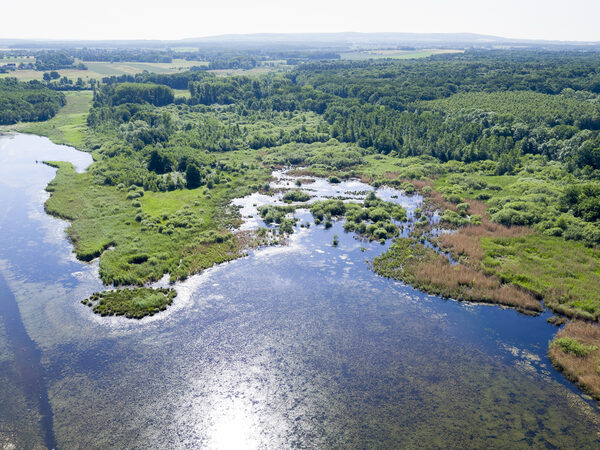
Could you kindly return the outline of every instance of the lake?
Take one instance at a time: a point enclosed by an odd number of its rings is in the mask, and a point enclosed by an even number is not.
[[[40,162],[48,160],[70,161],[81,171],[92,162],[90,155],[34,135],[0,136],[0,445],[9,448],[104,448],[109,446],[130,448],[431,447],[589,447],[599,445],[600,415],[598,408],[552,368],[545,351],[557,329],[546,322],[547,314],[532,318],[509,309],[444,300],[374,274],[366,263],[385,250],[384,244],[363,242],[343,231],[341,221],[329,229],[314,224],[308,211],[298,211],[299,223],[311,222],[310,229],[297,227],[288,245],[252,251],[249,256],[211,269],[175,285],[178,295],[167,311],[141,320],[97,316],[79,302],[101,288],[97,262],[77,262],[65,234],[67,223],[44,214],[45,187],[56,171]],[[311,194],[357,196],[372,188],[355,181],[332,185],[323,179],[304,186]],[[253,205],[274,202],[279,198],[255,195],[234,202],[241,206],[246,228],[261,225]],[[381,188],[377,195],[404,205],[411,212],[420,202],[420,198]],[[277,173],[273,186],[295,186],[283,173]],[[339,236],[339,246],[331,246],[334,233]]]

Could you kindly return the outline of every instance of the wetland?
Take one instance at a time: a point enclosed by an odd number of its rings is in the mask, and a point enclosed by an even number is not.
[[[55,169],[38,161],[70,161],[80,171],[92,161],[88,155],[35,136],[18,135],[0,137],[2,196],[1,270],[7,293],[17,307],[3,315],[2,352],[3,375],[2,442],[26,446],[46,446],[49,426],[59,447],[152,446],[166,447],[203,446],[224,447],[377,445],[410,446],[426,440],[434,445],[447,445],[449,438],[457,447],[498,446],[597,446],[598,407],[554,370],[546,354],[547,344],[557,329],[545,321],[548,312],[533,318],[508,309],[444,300],[373,273],[365,260],[377,257],[390,246],[343,232],[344,220],[333,220],[331,227],[299,225],[314,220],[309,207],[294,211],[299,221],[285,246],[270,246],[250,251],[247,257],[214,267],[175,284],[178,295],[167,310],[135,322],[122,317],[99,317],[79,301],[102,289],[97,259],[87,263],[74,258],[71,245],[65,238],[65,222],[44,214],[45,186],[54,176]],[[47,408],[37,403],[38,392],[19,378],[15,349],[20,348],[6,324],[19,320],[40,357],[27,362],[36,366],[48,399]],[[359,201],[375,188],[354,180],[333,183],[317,178],[303,186],[315,202],[338,195]],[[284,196],[255,193],[234,201],[245,220],[240,229],[267,227],[257,211],[260,204],[282,204]],[[403,207],[411,218],[423,199],[389,188],[378,188],[377,197]],[[275,173],[272,189],[295,185],[294,177]],[[168,287],[168,279],[162,279],[154,287]],[[340,238],[337,247],[331,244],[334,234]]]

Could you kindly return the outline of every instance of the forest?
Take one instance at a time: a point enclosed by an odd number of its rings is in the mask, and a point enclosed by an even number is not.
[[[66,102],[65,97],[63,93],[51,90],[38,82],[23,83],[14,78],[5,78],[0,80],[0,125],[14,124],[20,121],[44,121],[53,117]]]

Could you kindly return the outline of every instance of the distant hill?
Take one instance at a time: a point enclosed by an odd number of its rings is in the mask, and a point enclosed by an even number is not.
[[[345,49],[361,47],[409,46],[417,48],[467,48],[478,47],[482,48],[513,47],[572,48],[579,49],[600,48],[600,42],[556,41],[513,39],[496,36],[470,33],[412,33],[390,32],[371,33],[345,32],[343,33],[278,33],[232,34],[174,40],[46,40],[0,39],[0,47],[9,48],[147,48],[159,49],[183,47],[197,47],[202,48],[213,47],[260,48],[281,47],[285,48],[338,49]]]

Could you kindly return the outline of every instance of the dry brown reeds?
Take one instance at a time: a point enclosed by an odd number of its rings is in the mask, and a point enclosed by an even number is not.
[[[505,284],[497,277],[483,272],[481,264],[484,254],[480,239],[487,237],[516,237],[528,234],[532,231],[525,227],[508,227],[490,221],[486,213],[487,206],[481,201],[468,199],[464,201],[469,203],[468,214],[481,216],[481,223],[460,228],[455,232],[441,234],[438,238],[438,243],[441,249],[448,252],[459,263],[451,264],[445,256],[436,253],[433,249],[413,248],[420,256],[417,258],[405,255],[401,270],[390,271],[388,276],[398,277],[429,293],[462,300],[499,304],[513,307],[523,312],[539,312],[543,310],[540,301],[531,293],[511,284]],[[427,195],[426,208],[431,211],[435,209],[449,209],[457,212],[456,205],[445,200],[439,192],[431,189]],[[426,186],[433,186],[432,181],[410,180],[420,192]],[[385,274],[386,269],[379,271]]]
[[[426,186],[428,186],[433,189],[433,185],[434,185],[433,181],[427,180],[419,180],[415,179],[413,180],[405,179],[400,180],[403,182],[407,181],[413,184],[418,191],[422,191],[422,189]]]
[[[399,178],[399,173],[397,172],[386,172],[383,174],[383,178],[387,180],[395,180]]]
[[[461,228],[454,233],[449,233],[440,235],[438,241],[440,248],[450,253],[454,259],[460,260],[474,268],[478,268],[483,256],[483,251],[481,245],[481,238],[490,237],[502,237],[506,238],[523,236],[532,232],[530,228],[521,226],[509,227],[490,221],[486,213],[487,206],[481,201],[468,199],[470,215],[476,214],[481,216],[481,225],[469,225]]]
[[[600,350],[600,327],[596,324],[581,321],[573,320],[557,333],[549,348],[548,353],[550,359],[556,368],[564,373],[567,378],[576,383],[583,390],[591,395],[595,398],[600,400],[600,374],[599,370]],[[556,344],[558,339],[567,338],[574,339],[580,343],[588,347],[589,351],[586,356],[578,356],[572,353],[566,351]]]
[[[485,274],[460,263],[453,265],[441,254],[434,257],[426,258],[411,269],[418,285],[433,293],[462,300],[499,304],[510,306],[523,311],[543,311],[540,302],[532,295],[512,285],[502,284],[497,277]]]
[[[531,233],[531,229],[524,227],[508,227],[486,220],[482,220],[482,225],[471,225],[461,228],[454,233],[446,233],[439,236],[438,243],[443,250],[450,252],[454,259],[461,260],[473,267],[478,267],[483,257],[483,250],[481,244],[481,238],[488,237],[518,237]]]

